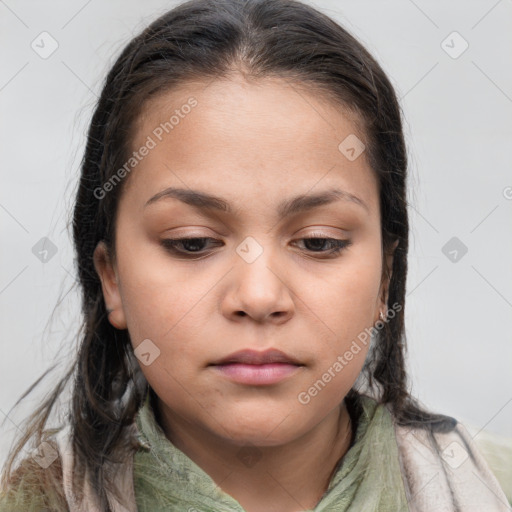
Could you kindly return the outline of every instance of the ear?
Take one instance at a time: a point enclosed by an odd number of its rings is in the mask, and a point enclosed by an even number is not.
[[[107,310],[111,312],[108,316],[109,321],[116,329],[126,329],[127,325],[118,284],[117,271],[114,264],[111,260],[107,247],[104,241],[100,241],[96,247],[93,256],[94,265],[97,273],[101,281],[104,300]]]
[[[389,252],[386,253],[385,258],[385,266],[383,270],[383,273],[381,285],[381,307],[384,313],[386,312],[387,308],[387,304],[389,292],[389,287],[392,274],[393,263],[395,250],[398,245],[399,241],[397,238],[392,245]]]

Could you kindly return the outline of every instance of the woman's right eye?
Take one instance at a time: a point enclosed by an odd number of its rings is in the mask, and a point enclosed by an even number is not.
[[[203,246],[207,240],[219,241],[209,237],[191,237],[189,238],[169,239],[165,239],[161,240],[162,246],[171,252],[175,254],[186,256],[192,256],[195,254],[200,254],[204,252]],[[180,247],[184,248],[186,250],[181,250]]]

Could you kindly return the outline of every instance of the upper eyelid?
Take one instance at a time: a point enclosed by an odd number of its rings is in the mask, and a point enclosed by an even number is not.
[[[208,236],[191,235],[193,236],[166,237],[161,240],[179,241],[200,240],[205,240],[222,241],[214,237]],[[338,238],[335,236],[319,233],[312,233],[307,235],[296,237],[295,240],[299,240],[311,238],[318,239],[336,240],[341,241],[348,240],[343,238]]]

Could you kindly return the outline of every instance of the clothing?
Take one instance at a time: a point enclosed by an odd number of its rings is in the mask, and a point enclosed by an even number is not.
[[[367,399],[363,415],[359,419],[354,443],[344,456],[341,465],[333,477],[324,496],[315,508],[315,512],[378,510],[382,512],[396,512],[407,510],[405,492],[400,474],[399,460],[390,417],[385,408],[377,407],[374,401]],[[245,512],[236,500],[216,486],[212,479],[167,439],[157,422],[147,399],[145,406],[136,420],[143,441],[153,448],[148,451],[137,453],[135,457],[135,493],[139,512],[179,510],[184,511],[188,510],[228,512]],[[369,468],[369,473],[365,479],[358,478],[365,468]],[[382,492],[377,493],[374,486],[379,477]],[[241,462],[240,468],[245,469]]]
[[[313,510],[317,512],[406,512],[504,512],[510,510],[506,497],[463,425],[457,424],[453,432],[430,434],[422,429],[402,427],[395,424],[389,409],[369,397],[361,396],[362,414],[358,419],[355,441],[344,456],[323,497]],[[118,508],[113,512],[157,512],[161,511],[226,512],[244,512],[243,508],[233,497],[222,491],[206,473],[168,440],[155,418],[149,392],[134,425],[137,435],[144,446],[133,456],[132,468],[125,467],[125,478],[119,477],[130,505],[128,509]],[[437,443],[440,452],[445,451],[445,458],[439,457],[435,449]]]
[[[458,423],[451,432],[433,434],[423,429],[398,426],[388,408],[369,397],[360,396],[361,413],[357,419],[353,443],[338,465],[321,500],[312,511],[317,512],[455,512],[503,512],[511,510],[506,497],[464,426]],[[124,505],[109,497],[112,512],[245,512],[241,505],[231,496],[223,491],[203,470],[168,440],[156,419],[148,394],[129,433],[140,440],[141,448],[124,464],[112,465],[106,469],[116,475],[116,483],[125,501]],[[94,493],[86,486],[85,491],[86,498],[80,507],[73,498],[70,485],[72,454],[69,442],[69,426],[57,433],[56,440],[62,466],[64,490],[69,508],[74,512],[96,512]],[[5,512],[19,509],[3,508],[0,500],[0,511]]]
[[[478,449],[492,470],[499,482],[501,487],[508,499],[512,503],[512,437],[500,436],[493,433],[487,430],[482,429],[468,421],[463,422],[472,438],[476,440]]]

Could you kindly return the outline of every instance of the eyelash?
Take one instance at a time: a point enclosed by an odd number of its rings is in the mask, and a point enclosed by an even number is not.
[[[188,237],[190,238],[167,239],[161,240],[161,243],[164,248],[170,252],[177,254],[190,259],[194,259],[194,255],[205,255],[204,251],[187,252],[177,249],[176,246],[193,241],[216,240],[209,237]],[[353,244],[351,240],[344,240],[327,237],[309,236],[297,240],[322,240],[327,241],[335,247],[328,251],[310,251],[314,254],[323,254],[329,257],[334,257]]]

